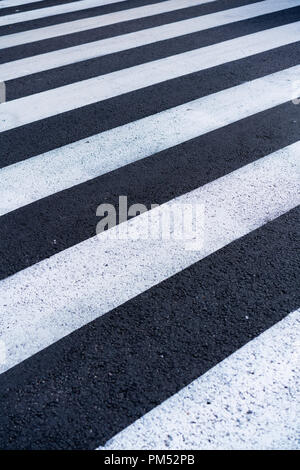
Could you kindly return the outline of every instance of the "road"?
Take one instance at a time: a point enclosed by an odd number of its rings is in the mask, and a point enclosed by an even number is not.
[[[0,0],[0,322],[0,449],[299,449],[299,331],[300,315],[299,275],[300,65],[300,0]]]

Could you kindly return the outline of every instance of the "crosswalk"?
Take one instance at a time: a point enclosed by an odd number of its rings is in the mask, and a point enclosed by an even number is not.
[[[297,395],[299,370],[299,258],[298,254],[300,142],[299,112],[300,0],[39,0],[1,0],[0,5],[0,80],[5,86],[5,102],[0,104],[0,347],[0,449],[150,449],[299,448]],[[199,215],[198,233],[190,228],[184,238],[190,208]],[[110,210],[115,218],[108,230],[97,232],[102,215],[107,218]],[[120,213],[125,196],[127,214]]]
[[[294,369],[299,369],[299,356],[297,352],[299,347],[299,311],[292,313],[286,318],[243,347],[228,358],[144,416],[106,443],[102,450],[160,449],[167,450],[171,448],[198,450],[200,441],[202,449],[210,450],[213,444],[215,449],[243,450],[248,449],[270,449],[292,450],[299,447],[298,432],[297,383],[291,379]],[[286,427],[287,422],[291,430],[287,439]],[[278,415],[278,407],[282,411]],[[268,425],[272,419],[272,426]]]
[[[101,56],[111,54],[157,42],[194,33],[199,31],[232,23],[234,21],[240,21],[252,18],[257,16],[257,10],[256,6],[252,4],[243,6],[239,8],[234,8],[230,15],[228,12],[219,12],[214,14],[201,16],[139,31],[135,33],[130,33],[122,36],[122,42],[116,37],[105,39],[99,41],[91,42],[87,48],[85,44],[43,54],[3,64],[0,67],[0,75],[3,80],[9,80],[78,62],[94,58],[99,56],[99,50],[101,50]],[[260,15],[271,13],[283,10],[286,5],[291,6],[291,2],[277,1],[265,1],[263,6],[260,11]],[[244,45],[239,37],[235,42],[227,44],[231,50],[237,47],[241,49]],[[248,39],[250,40],[261,37],[262,42],[268,37],[268,33],[264,31],[261,35],[253,36]],[[286,44],[288,43],[288,34],[290,31],[290,24],[286,27],[278,30],[278,35],[282,30],[287,35]],[[270,36],[274,41],[277,37],[271,29]],[[280,47],[273,42],[271,48]],[[215,51],[209,51],[208,56],[212,56]],[[299,0],[296,0],[292,5],[297,6]],[[268,46],[264,45],[264,50],[268,50]],[[204,54],[203,48],[201,48],[201,53]],[[252,53],[247,49],[248,55]]]
[[[93,8],[104,5],[110,5],[116,3],[120,3],[127,0],[106,0],[99,2],[99,0],[78,0],[75,2],[67,3],[59,6],[55,6],[43,8],[31,11],[5,15],[0,19],[0,26],[14,24],[27,21],[31,21],[37,19],[46,17],[55,16],[61,14],[71,13],[75,11],[83,11],[86,9]]]

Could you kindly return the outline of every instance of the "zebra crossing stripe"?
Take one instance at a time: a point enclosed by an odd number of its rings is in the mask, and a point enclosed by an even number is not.
[[[299,385],[299,354],[300,310],[292,313],[275,325],[247,344],[173,396],[125,429],[98,450],[149,450],[153,449],[170,450],[174,449],[201,450],[205,449],[224,450],[254,449],[261,450],[279,449],[284,450],[298,448],[297,429],[298,406],[295,399]]]
[[[93,449],[104,444],[120,431],[187,385],[295,309],[300,300],[297,288],[296,268],[297,230],[300,212],[298,207],[209,256],[83,327],[11,369],[0,375],[0,392],[2,405],[6,412],[0,422],[0,441],[3,449]],[[69,307],[71,312],[75,300],[81,303],[81,312],[86,311],[87,291],[85,300],[79,297],[78,282]],[[94,286],[99,295],[98,308],[101,307],[103,287],[99,279],[99,287]],[[125,273],[118,280],[117,292],[127,279]],[[155,250],[151,255],[152,261],[160,256]],[[25,300],[29,285],[24,288],[23,295]],[[46,323],[42,332],[49,334]],[[34,342],[35,332],[29,341]],[[266,213],[265,221],[271,220]],[[86,423],[83,427],[83,415]]]
[[[1,38],[0,49],[11,48],[17,46],[22,46],[30,43],[77,33],[107,26],[115,25],[121,22],[138,21],[142,19],[154,17],[161,14],[180,11],[175,9],[165,11],[164,8],[169,6],[169,1],[177,1],[176,5],[182,8],[182,11],[188,10],[187,5],[177,0],[168,0],[160,3],[143,6],[124,11],[120,11],[108,14],[85,18],[60,24],[49,26],[13,33],[8,33]],[[197,1],[194,6],[202,7],[209,6],[212,11],[220,11],[224,9],[219,8],[216,0],[210,0],[207,2],[198,4]],[[166,23],[168,22],[166,18]]]
[[[56,15],[78,11],[90,8],[102,6],[126,1],[128,0],[79,0],[75,2],[52,6],[52,7],[45,8],[12,14],[0,17],[0,26],[10,25],[23,22]]]
[[[88,9],[116,3],[124,2],[128,0],[105,0],[101,1],[97,0],[82,0],[75,3],[62,5],[25,12],[0,17],[0,27],[3,26],[15,24],[21,22],[30,21],[41,18]],[[98,17],[97,27],[107,24],[111,24],[123,21],[126,21],[143,16],[151,15],[151,9],[154,15],[182,8],[185,8],[211,2],[216,0],[185,0],[183,3],[182,0],[167,0],[163,2],[155,4],[155,3],[130,10],[107,14],[103,23]]]
[[[256,3],[233,9],[189,19],[124,35],[92,42],[90,42],[88,48],[85,44],[10,62],[0,65],[0,78],[5,81],[55,68],[109,54],[118,52],[164,40],[231,23],[279,11],[299,5],[298,0],[293,1],[289,0],[285,2],[276,0],[267,0],[258,4]]]
[[[171,233],[169,239],[142,239],[149,223],[149,213],[145,213],[134,219],[113,228],[1,281],[0,286],[0,308],[5,314],[2,320],[3,338],[7,346],[7,363],[0,369],[4,371],[92,320],[118,306],[158,283],[225,246],[293,208],[299,203],[298,178],[300,141],[231,173],[181,197],[175,199],[151,211],[151,224],[156,225],[174,204],[202,205],[205,209],[205,241],[203,247],[195,251],[186,251],[186,240],[173,240]],[[136,239],[125,239],[128,229],[137,235]]]
[[[14,7],[18,8],[19,6],[34,3],[41,2],[41,0],[1,0],[0,7],[0,9],[12,7]]]
[[[0,216],[42,198],[134,162],[158,152],[219,128],[292,99],[293,91],[290,84],[299,74],[300,66],[297,66],[199,99],[120,127],[115,128],[92,137],[0,169]],[[268,88],[268,95],[262,92]],[[261,100],[256,100],[256,96],[261,96]],[[168,126],[171,121],[174,126]]]
[[[102,76],[78,82],[65,86],[2,104],[0,112],[0,127],[2,131],[8,130],[91,104],[153,85],[165,81],[189,74],[264,51],[295,42],[299,37],[300,21],[291,25],[283,26],[254,34],[197,50],[188,52],[126,69]],[[285,74],[292,74],[291,80],[300,71],[300,65],[288,71],[278,73],[278,77]]]
[[[40,449],[207,448],[296,448],[297,332],[299,326],[298,251],[300,150],[298,101],[300,26],[297,1],[199,0],[93,0],[29,2],[7,0],[0,2],[0,81],[0,223],[0,399],[3,410],[0,421],[0,449]]]

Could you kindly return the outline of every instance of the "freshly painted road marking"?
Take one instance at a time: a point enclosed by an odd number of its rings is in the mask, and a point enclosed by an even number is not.
[[[59,253],[0,282],[0,325],[7,352],[6,364],[0,369],[3,372],[68,334],[198,261],[290,210],[300,203],[299,183],[298,179],[300,142],[278,151],[152,210]],[[176,204],[204,205],[205,211],[204,244],[198,251],[186,251],[186,240],[175,240],[170,227],[170,239],[142,239],[150,222],[156,225]],[[125,240],[128,230],[136,235],[134,240]]]
[[[240,21],[300,5],[298,0],[267,0],[257,4],[252,4],[236,8],[173,23],[115,37],[92,42],[85,44],[60,50],[34,56],[6,63],[0,65],[0,77],[2,81],[5,81],[74,63],[118,52],[184,35],[235,22]]]
[[[299,448],[298,429],[299,404],[296,398],[299,388],[299,364],[300,310],[297,310],[250,342],[164,402],[123,430],[98,450],[160,449],[164,450],[179,449],[230,449],[234,450],[243,449],[282,449],[282,450]]]
[[[33,42],[66,35],[101,27],[119,23],[161,14],[206,3],[211,3],[217,0],[190,0],[186,3],[181,0],[168,0],[160,3],[148,5],[104,15],[97,16],[55,25],[28,31],[7,35],[1,38],[0,45],[0,49],[22,45]]]
[[[96,135],[0,169],[0,216],[30,203],[121,167],[216,129],[283,103],[292,98],[292,89],[290,85],[299,74],[300,66],[298,66],[251,81],[184,104]]]
[[[37,19],[73,12],[106,5],[127,1],[128,0],[78,0],[78,1],[44,8],[23,12],[11,14],[4,16],[0,17],[0,26],[4,26]]]
[[[2,104],[0,112],[0,131],[5,131],[75,109],[153,85],[215,66],[256,54],[295,42],[300,38],[300,21],[290,25],[286,25],[217,44],[154,61],[75,83],[25,97]],[[291,75],[291,79],[297,80],[295,75],[300,69],[300,65],[279,73]]]

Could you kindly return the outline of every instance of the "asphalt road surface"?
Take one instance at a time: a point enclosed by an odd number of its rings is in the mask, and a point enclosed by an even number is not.
[[[299,369],[300,295],[299,291],[300,49],[300,0],[0,0],[0,243],[0,449],[299,449]]]

